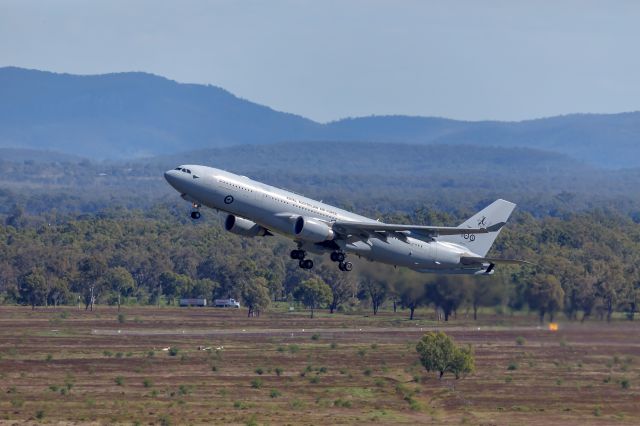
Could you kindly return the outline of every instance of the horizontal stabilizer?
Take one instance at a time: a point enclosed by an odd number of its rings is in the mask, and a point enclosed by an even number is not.
[[[508,259],[493,258],[479,257],[461,257],[460,262],[464,265],[487,264],[485,263],[495,264],[499,263],[506,264],[514,264],[535,265],[532,263],[524,260]]]

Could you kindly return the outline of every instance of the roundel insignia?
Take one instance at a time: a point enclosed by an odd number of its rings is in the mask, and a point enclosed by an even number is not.
[[[234,201],[234,197],[230,195],[229,195],[224,198],[224,203],[226,204],[230,204]]]

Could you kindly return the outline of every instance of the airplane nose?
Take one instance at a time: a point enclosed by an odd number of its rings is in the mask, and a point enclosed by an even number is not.
[[[171,186],[175,187],[175,183],[179,180],[178,179],[176,175],[176,171],[174,170],[169,170],[165,172],[164,171],[164,176],[167,181]]]

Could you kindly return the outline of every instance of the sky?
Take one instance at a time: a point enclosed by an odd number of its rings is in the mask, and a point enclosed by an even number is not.
[[[510,0],[506,1],[318,0],[211,1],[111,0],[0,0],[0,66],[13,66],[77,74],[96,74],[127,71],[145,71],[186,83],[209,84],[225,88],[241,98],[324,122],[346,117],[394,114],[447,117],[452,119],[513,121],[571,113],[610,113],[640,110],[640,1]]]

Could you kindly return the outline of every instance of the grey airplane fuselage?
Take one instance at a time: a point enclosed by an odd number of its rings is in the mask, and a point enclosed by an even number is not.
[[[474,255],[466,248],[456,244],[434,240],[427,241],[404,234],[400,236],[372,234],[367,240],[351,239],[328,241],[324,244],[313,243],[297,239],[293,229],[296,219],[301,216],[316,219],[329,224],[335,221],[379,223],[372,219],[346,211],[324,203],[238,175],[218,169],[199,165],[184,165],[165,173],[165,178],[182,196],[185,200],[252,221],[269,231],[280,234],[297,242],[299,248],[318,254],[339,250],[348,253],[352,253],[370,260],[398,266],[403,266],[420,271],[460,273],[485,273],[486,266],[463,266],[460,262],[461,256]]]

